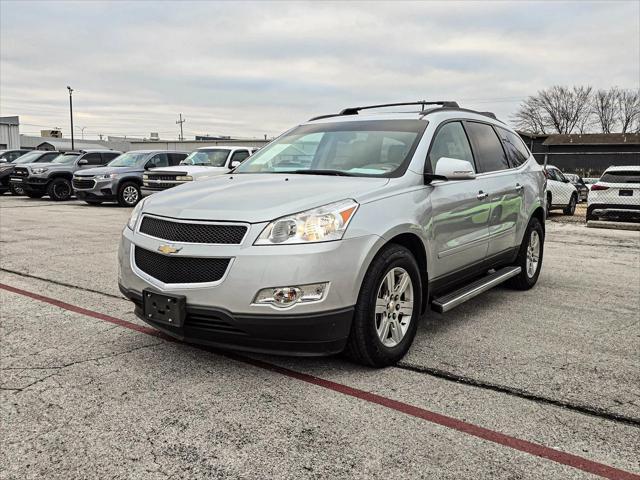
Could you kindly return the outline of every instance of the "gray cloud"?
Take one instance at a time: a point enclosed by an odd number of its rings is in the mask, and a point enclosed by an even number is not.
[[[458,99],[466,106],[492,110],[507,119],[523,97],[551,84],[589,84],[599,87],[637,87],[640,75],[640,4],[636,2],[568,3],[478,2],[293,2],[110,2],[1,2],[0,7],[0,109],[3,114],[20,114],[26,132],[60,125],[68,134],[66,84],[74,86],[77,122],[88,133],[143,135],[155,130],[170,138],[177,134],[175,119],[180,111],[187,117],[186,130],[189,134],[273,135],[316,114],[331,112],[348,105],[419,98]]]

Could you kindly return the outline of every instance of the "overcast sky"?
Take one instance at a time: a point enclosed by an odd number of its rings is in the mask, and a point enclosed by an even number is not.
[[[75,126],[85,127],[85,138],[95,138],[97,134],[143,136],[156,131],[165,139],[178,137],[177,114],[186,116],[185,137],[201,134],[248,136],[274,135],[314,115],[334,112],[346,106],[421,99],[458,100],[463,106],[493,111],[507,121],[524,97],[553,84],[589,84],[602,89],[613,85],[638,89],[640,76],[640,2],[484,2],[338,2],[191,2],[40,2],[0,0],[0,114],[20,116],[21,133],[38,133],[41,128],[61,127],[66,137],[69,133],[67,84],[74,88]]]

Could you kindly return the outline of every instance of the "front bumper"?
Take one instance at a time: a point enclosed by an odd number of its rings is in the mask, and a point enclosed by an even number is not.
[[[49,181],[48,177],[38,177],[34,176],[26,177],[17,177],[11,176],[8,183],[19,185],[27,192],[46,193],[47,187]]]
[[[117,186],[115,181],[112,179],[91,179],[94,180],[94,185],[89,188],[79,188],[74,184],[73,186],[76,197],[81,200],[93,200],[112,201],[116,199]]]
[[[302,355],[325,355],[341,351],[346,343],[363,276],[380,237],[372,235],[346,239],[341,241],[302,245],[256,246],[252,243],[267,224],[250,224],[250,229],[241,245],[204,245],[182,244],[179,255],[195,257],[228,257],[232,259],[224,278],[216,285],[164,285],[142,277],[133,266],[133,248],[143,248],[155,252],[165,241],[133,232],[125,227],[119,250],[119,282],[122,293],[136,303],[136,312],[142,319],[141,298],[144,289],[187,297],[187,318],[182,329],[148,323],[172,336],[190,342],[247,350]],[[252,304],[257,292],[263,288],[320,283],[329,283],[325,298],[317,302],[302,303],[283,309],[267,305]],[[215,327],[220,322],[224,322],[224,328]],[[196,315],[198,327],[193,326]]]
[[[177,339],[191,343],[215,347],[263,353],[276,353],[300,356],[319,356],[339,353],[344,349],[348,337],[354,310],[353,307],[315,314],[294,315],[288,314],[284,315],[266,314],[257,315],[235,314],[220,308],[187,306],[187,314],[184,325],[178,328],[156,323],[145,318],[142,305],[142,295],[119,285],[121,293],[135,303],[135,315],[151,326]]]

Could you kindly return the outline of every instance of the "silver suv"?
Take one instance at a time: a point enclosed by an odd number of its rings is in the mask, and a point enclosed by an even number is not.
[[[429,308],[444,312],[506,280],[517,290],[534,287],[541,269],[543,252],[545,175],[517,134],[491,114],[462,109],[454,102],[418,102],[343,109],[340,114],[318,117],[281,135],[229,174],[183,186],[146,198],[134,209],[119,246],[119,281],[121,292],[135,303],[135,312],[142,320],[174,337],[201,344],[256,351],[271,351],[300,355],[323,355],[345,351],[356,361],[377,367],[395,363],[410,349],[420,318]],[[383,107],[413,106],[416,112],[384,113]]]

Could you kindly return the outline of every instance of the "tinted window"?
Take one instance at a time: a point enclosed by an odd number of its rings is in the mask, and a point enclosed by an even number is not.
[[[158,154],[153,156],[146,164],[145,168],[150,168],[165,167],[169,166],[168,156],[165,152],[161,154]]]
[[[469,161],[472,165],[474,164],[472,152],[465,132],[460,122],[451,122],[442,126],[438,131],[430,149],[428,160],[431,167],[431,173],[435,172],[436,165],[440,158],[445,157]]]
[[[119,156],[121,154],[113,152],[115,153],[102,153],[102,156],[105,164],[109,162]]]
[[[605,172],[600,180],[601,182],[614,183],[640,183],[640,171],[621,171],[611,171]]]
[[[475,122],[467,122],[466,127],[474,147],[474,154],[479,172],[490,172],[508,169],[509,165],[501,143],[493,128],[489,125]]]
[[[248,158],[250,154],[247,150],[241,150],[234,152],[233,156],[232,154],[231,162],[237,161],[241,162]]]
[[[510,163],[514,167],[519,166],[526,162],[530,155],[528,150],[524,143],[518,135],[512,132],[502,129],[498,129],[501,135],[505,149],[508,155]]]
[[[89,165],[102,165],[103,163],[102,156],[98,153],[88,153],[82,157],[82,159],[87,161]]]
[[[172,166],[178,165],[179,163],[187,157],[187,154],[181,153],[170,153],[169,155],[168,153],[169,160],[169,164]]]
[[[38,162],[50,162],[54,159],[59,155],[59,152],[50,152],[52,153],[47,153],[41,156],[37,161]]]

